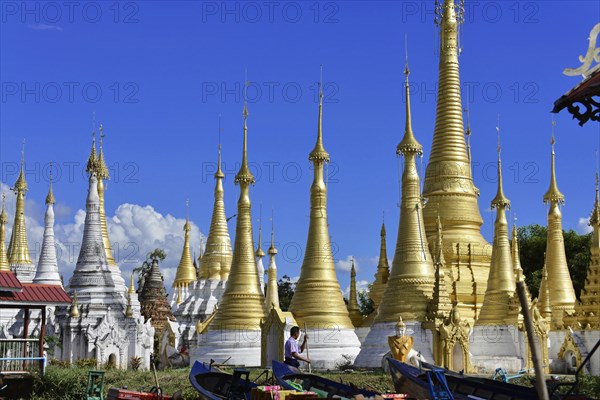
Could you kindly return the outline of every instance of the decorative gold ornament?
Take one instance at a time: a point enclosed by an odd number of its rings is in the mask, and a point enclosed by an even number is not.
[[[268,280],[267,285],[265,299],[265,305],[268,310],[275,308],[279,309],[280,307],[278,291],[277,272],[277,267],[275,261],[275,257],[278,251],[275,247],[274,240],[274,229],[272,224],[271,237],[271,244],[268,251],[270,257],[270,261],[267,272],[268,276]]]
[[[191,228],[191,225],[189,221],[189,216],[186,216],[186,221],[184,225],[184,243],[182,255],[176,273],[175,279],[173,283],[173,287],[180,288],[187,288],[190,283],[196,281],[196,270],[193,264],[191,253],[189,240]],[[185,299],[181,299],[182,302]]]
[[[74,290],[72,299],[72,303],[69,310],[69,316],[72,318],[79,318],[80,315],[78,307],[77,298],[77,292],[75,291]]]
[[[396,336],[388,336],[388,345],[389,345],[392,357],[393,358],[402,362],[406,362],[409,353],[413,347],[414,341],[414,337],[406,335],[406,324],[403,322],[402,317],[399,317],[398,323],[396,325]]]
[[[20,170],[16,183],[12,189],[16,196],[16,208],[11,236],[8,247],[7,254],[10,266],[14,268],[23,265],[32,265],[29,252],[25,219],[25,198],[28,187],[25,177],[24,168],[24,143],[23,145]]]

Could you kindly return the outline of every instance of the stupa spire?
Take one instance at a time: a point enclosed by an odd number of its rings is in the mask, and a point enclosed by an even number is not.
[[[491,203],[491,208],[496,210],[496,219],[494,229],[494,236],[491,262],[487,288],[477,324],[484,325],[509,325],[517,323],[516,318],[513,322],[509,316],[509,300],[514,296],[516,288],[514,274],[514,269],[508,233],[508,225],[506,217],[506,209],[510,207],[510,202],[504,194],[503,188],[501,158],[500,130],[498,125],[498,145],[497,149],[498,157],[497,167],[498,179],[497,193]]]
[[[240,195],[238,201],[238,206],[235,241],[230,273],[224,293],[215,316],[208,327],[209,331],[217,331],[225,329],[235,329],[245,325],[249,329],[258,328],[262,319],[266,318],[266,311],[263,292],[259,282],[254,255],[254,245],[252,229],[251,204],[248,187],[256,182],[248,166],[247,155],[247,121],[248,113],[246,97],[246,90],[244,90],[243,131],[243,147],[241,168],[235,178],[235,183],[240,186]]]
[[[96,148],[96,143],[95,120],[95,113],[93,114],[92,129],[92,144],[86,167],[86,172],[91,175],[97,171],[97,162],[98,156]]]
[[[537,305],[539,309],[540,313],[542,317],[547,318],[551,317],[552,311],[550,300],[548,277],[546,262],[546,254],[544,254],[544,265],[542,271],[541,283],[540,284],[538,298],[539,299]]]
[[[555,152],[554,148],[555,142],[554,130],[555,122],[553,121],[552,126],[551,151],[551,167],[550,186],[544,197],[544,203],[549,204],[546,253],[546,263],[549,299],[552,310],[552,319],[555,325],[562,326],[563,311],[573,312],[576,300],[572,282],[569,272],[566,258],[562,224],[562,214],[559,206],[564,203],[564,196],[558,189],[555,170]]]
[[[303,262],[299,279],[289,309],[293,314],[297,322],[301,326],[306,323],[311,327],[326,326],[334,325],[340,328],[350,328],[354,327],[349,317],[337,278],[334,264],[328,227],[327,208],[327,186],[324,181],[324,163],[329,162],[330,158],[323,145],[322,120],[323,99],[322,66],[321,69],[321,81],[319,85],[319,107],[316,145],[307,158],[313,163],[313,180],[310,191],[310,216],[309,229]],[[323,304],[328,304],[327,308],[323,308]]]
[[[262,248],[262,204],[261,208],[259,220],[259,226],[258,243],[257,248],[255,253],[256,259],[257,272],[259,279],[260,286],[264,291],[264,281],[265,269],[263,263],[263,259],[265,254]]]
[[[98,192],[100,208],[99,209],[103,242],[107,261],[110,267],[117,268],[116,263],[114,259],[111,245],[108,233],[105,208],[105,188],[104,181],[110,179],[109,175],[109,171],[104,158],[103,149],[103,141],[105,136],[102,123],[99,127],[99,151],[95,163],[95,170],[98,180]],[[123,280],[117,277],[116,278],[120,281]]]
[[[181,289],[186,289],[190,284],[196,280],[196,270],[193,265],[190,247],[190,237],[191,225],[189,221],[189,201],[186,201],[186,221],[183,228],[184,232],[184,242],[182,254],[176,273],[175,279],[173,283],[173,287],[177,288],[179,300],[184,301],[180,296]]]
[[[232,250],[231,241],[228,230],[226,214],[225,215],[224,197],[223,180],[225,176],[221,168],[221,144],[219,139],[218,152],[217,172],[215,174],[215,184],[213,209],[209,233],[207,238],[202,261],[203,268],[207,269],[208,279],[227,281],[231,267],[232,255]],[[219,116],[219,137],[221,132],[221,120]]]
[[[10,267],[16,274],[19,280],[24,283],[30,283],[34,277],[35,273],[35,265],[32,263],[28,246],[27,232],[25,220],[25,199],[28,188],[24,173],[25,158],[24,154],[25,148],[25,141],[23,141],[21,155],[20,172],[13,188],[12,189],[16,196],[16,209],[12,231],[7,253]]]
[[[358,327],[362,324],[363,318],[358,305],[356,283],[356,275],[355,264],[354,259],[352,259],[351,274],[350,286],[349,291],[349,297],[347,306],[350,318],[354,326]]]
[[[277,268],[275,260],[275,257],[278,251],[275,246],[274,237],[274,222],[272,217],[271,238],[271,244],[268,250],[268,253],[270,257],[270,262],[268,268],[268,279],[265,298],[265,304],[268,311],[272,308],[280,309],[278,290],[277,273]]]
[[[209,274],[208,267],[208,266],[203,263],[202,260],[204,252],[203,249],[204,245],[204,241],[202,237],[200,239],[199,254],[198,258],[195,261],[197,260],[197,276],[199,280],[208,279]]]
[[[6,229],[6,225],[8,221],[7,215],[5,209],[5,193],[2,193],[2,208],[0,212],[0,271],[10,271],[10,267],[7,255],[7,251],[5,243]]]
[[[386,236],[385,224],[383,221],[380,232],[380,252],[376,275],[374,275],[375,279],[370,291],[369,295],[373,303],[374,310],[377,310],[380,304],[390,275],[388,257],[387,259]]]
[[[54,236],[54,214],[53,205],[55,201],[52,188],[52,164],[50,164],[50,178],[49,189],[46,200],[45,227],[43,235],[43,239],[37,268],[33,283],[55,285],[62,285],[62,281],[59,273]]]
[[[404,156],[404,170],[402,176],[402,198],[396,247],[390,276],[375,322],[390,322],[397,321],[400,316],[406,321],[424,321],[428,302],[432,294],[434,283],[434,274],[433,261],[428,247],[423,220],[423,204],[420,189],[420,180],[417,169],[416,160],[417,155],[422,155],[422,145],[416,140],[412,129],[410,104],[409,69],[407,64],[404,72],[405,76],[406,108],[406,125],[403,139],[397,147],[396,154]]]
[[[486,288],[490,258],[489,251],[491,247],[483,237],[480,230],[483,223],[478,206],[478,194],[472,178],[470,158],[466,147],[460,84],[458,30],[463,21],[464,8],[454,0],[443,0],[442,4],[436,3],[436,22],[440,28],[440,46],[439,75],[435,125],[431,150],[424,181],[423,196],[429,201],[423,211],[424,222],[427,236],[431,240],[435,237],[436,219],[439,214],[443,222],[446,258],[462,258],[456,252],[471,247],[473,256],[469,261],[469,265],[462,261],[465,271],[458,274],[460,280],[456,285],[457,300],[463,316],[473,321],[480,297],[474,291],[475,286],[478,293]]]
[[[428,315],[431,320],[439,319],[443,320],[450,316],[453,306],[447,286],[444,269],[446,268],[443,252],[443,232],[441,220],[438,215],[436,226],[436,239],[434,249],[434,253],[435,281],[432,299],[430,305],[428,312]]]

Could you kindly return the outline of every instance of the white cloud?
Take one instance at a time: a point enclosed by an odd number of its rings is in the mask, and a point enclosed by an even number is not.
[[[357,280],[356,282],[357,294],[363,291],[368,291],[368,286],[370,282],[366,280]],[[350,285],[348,285],[343,291],[343,296],[348,299],[350,290]]]
[[[143,206],[126,203],[119,206],[112,217],[106,217],[114,257],[121,269],[122,273],[127,283],[132,269],[140,265],[148,253],[158,247],[166,251],[168,257],[160,264],[168,291],[172,283],[182,252],[184,237],[183,227],[185,219],[159,213],[150,205]],[[67,205],[54,206],[61,211],[61,215],[67,222],[59,223],[58,218],[55,224],[55,237],[59,262],[59,270],[67,284],[74,270],[79,254],[86,212],[82,209],[77,210],[71,218],[66,218],[71,214],[71,210]],[[43,217],[45,209],[31,199],[26,199],[26,221],[28,240],[32,261],[37,264],[43,236]],[[0,183],[0,192],[6,193],[6,209],[8,217],[6,245],[8,245],[12,228],[15,210],[15,198],[7,185]],[[190,243],[193,256],[199,256],[200,237],[204,236],[195,224],[191,221]]]
[[[340,271],[350,272],[352,265],[353,257],[352,255],[348,255],[345,259],[340,259],[335,262],[335,267]],[[355,268],[358,272],[359,267],[358,262],[354,259]]]
[[[593,231],[592,227],[588,225],[589,221],[589,217],[580,217],[578,221],[577,232],[580,234],[587,234]]]

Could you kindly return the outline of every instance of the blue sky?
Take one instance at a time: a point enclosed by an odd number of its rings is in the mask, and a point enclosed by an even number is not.
[[[241,156],[241,89],[246,69],[249,82],[249,159],[258,182],[251,192],[254,218],[258,221],[260,204],[266,232],[274,208],[280,275],[298,276],[308,229],[309,191],[312,174],[307,157],[315,142],[317,113],[316,82],[323,63],[325,88],[324,143],[331,156],[329,191],[330,229],[342,287],[348,286],[347,256],[357,257],[359,280],[372,280],[379,247],[379,228],[385,211],[391,263],[398,224],[398,167],[394,150],[404,130],[403,67],[407,34],[412,87],[413,129],[424,146],[423,172],[429,154],[435,118],[438,30],[433,21],[433,1],[340,2],[82,2],[72,8],[60,2],[1,2],[0,49],[0,182],[13,186],[23,137],[26,142],[30,243],[40,236],[49,160],[59,164],[61,174],[56,183],[58,239],[78,240],[87,187],[82,171],[89,152],[93,111],[104,126],[106,156],[112,176],[105,199],[111,234],[135,245],[120,244],[124,274],[151,249],[160,245],[172,251],[164,266],[169,278],[179,258],[186,198],[190,200],[190,216],[196,227],[192,245],[199,246],[199,232],[206,233],[211,218],[219,117],[221,113],[227,215],[234,215],[238,192],[232,181]],[[468,2],[462,37],[461,78],[471,114],[474,181],[481,191],[480,208],[484,219],[483,234],[491,241],[494,215],[487,210],[495,193],[496,121],[500,113],[506,193],[521,224],[545,224],[546,209],[541,199],[548,186],[552,103],[581,79],[562,75],[563,68],[580,66],[578,57],[586,52],[589,32],[600,19],[600,3],[593,1],[524,1]],[[557,182],[565,195],[564,227],[581,230],[580,218],[587,217],[593,203],[595,156],[600,131],[597,122],[581,127],[564,111],[556,117]],[[61,270],[68,279],[73,260],[61,262]],[[150,232],[156,239],[142,240]]]

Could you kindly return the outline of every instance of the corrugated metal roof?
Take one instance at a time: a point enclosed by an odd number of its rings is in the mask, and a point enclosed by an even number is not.
[[[0,271],[0,291],[21,291],[22,287],[21,283],[20,283],[15,274],[11,271]]]
[[[22,291],[10,293],[0,294],[0,303],[36,304],[55,305],[63,305],[72,303],[70,297],[61,286],[57,285],[33,284],[22,284]]]

